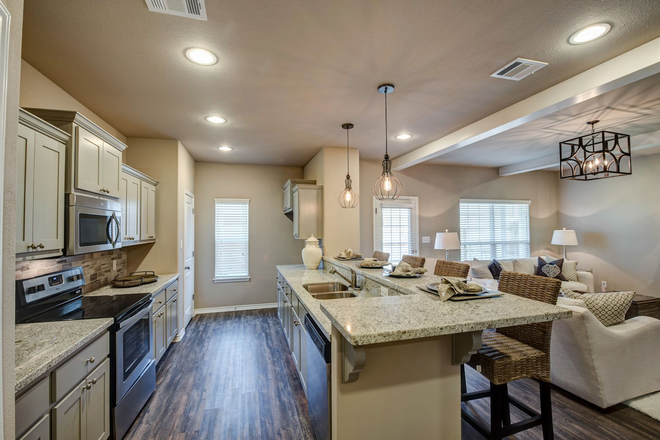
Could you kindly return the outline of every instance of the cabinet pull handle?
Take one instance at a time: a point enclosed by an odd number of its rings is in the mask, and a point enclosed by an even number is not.
[[[300,322],[296,320],[294,320],[294,324],[295,326],[299,326],[300,324]]]
[[[94,385],[97,383],[97,380],[98,382],[97,378],[93,378],[91,382],[93,386]]]
[[[27,248],[30,249],[37,249],[37,246],[34,244],[30,244],[32,245],[28,245]]]
[[[93,387],[92,386],[91,382],[87,382],[87,384],[83,386],[82,390],[89,390]]]
[[[93,364],[95,361],[96,360],[95,357],[92,357],[88,359],[85,361],[91,364]]]
[[[173,303],[176,303],[177,301],[177,299],[175,299],[174,298]]]
[[[45,248],[45,245],[42,243],[41,243],[38,245],[36,246],[41,249]]]

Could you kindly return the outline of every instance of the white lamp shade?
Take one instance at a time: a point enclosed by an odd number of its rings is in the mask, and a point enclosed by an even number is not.
[[[434,249],[442,249],[446,250],[451,249],[460,249],[460,244],[457,232],[444,232],[442,233],[436,233],[436,237],[435,242]]]
[[[568,230],[564,229],[562,230],[555,230],[552,237],[551,244],[554,245],[563,245],[565,246],[578,245],[576,233],[574,230]]]

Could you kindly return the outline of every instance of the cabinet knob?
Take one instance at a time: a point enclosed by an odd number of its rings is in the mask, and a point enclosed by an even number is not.
[[[85,361],[91,364],[93,364],[95,361],[96,360],[95,357],[92,357],[88,359]]]
[[[94,385],[97,383],[97,380],[98,382],[97,378],[93,378],[91,382],[93,386]]]
[[[175,299],[174,298],[173,303],[176,303],[177,301],[177,299]]]
[[[36,246],[41,249],[45,248],[45,245],[42,243],[41,243],[38,245]]]
[[[87,382],[82,388],[84,390],[89,390],[93,387],[92,386],[91,382]]]
[[[295,326],[299,326],[300,324],[300,322],[296,320],[294,320],[294,324]]]
[[[35,244],[31,244],[26,246],[28,247],[26,248],[31,249],[37,249],[37,246]]]

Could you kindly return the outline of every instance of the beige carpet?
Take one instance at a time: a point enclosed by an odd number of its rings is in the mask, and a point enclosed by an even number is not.
[[[655,419],[660,421],[660,392],[656,392],[651,394],[646,395],[624,402],[624,404]]]

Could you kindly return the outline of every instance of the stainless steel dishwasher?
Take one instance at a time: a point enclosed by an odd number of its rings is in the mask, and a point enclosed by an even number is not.
[[[316,436],[317,440],[327,440],[331,439],[330,430],[330,378],[331,344],[315,322],[307,314],[304,324],[307,334],[307,389],[308,411]]]

